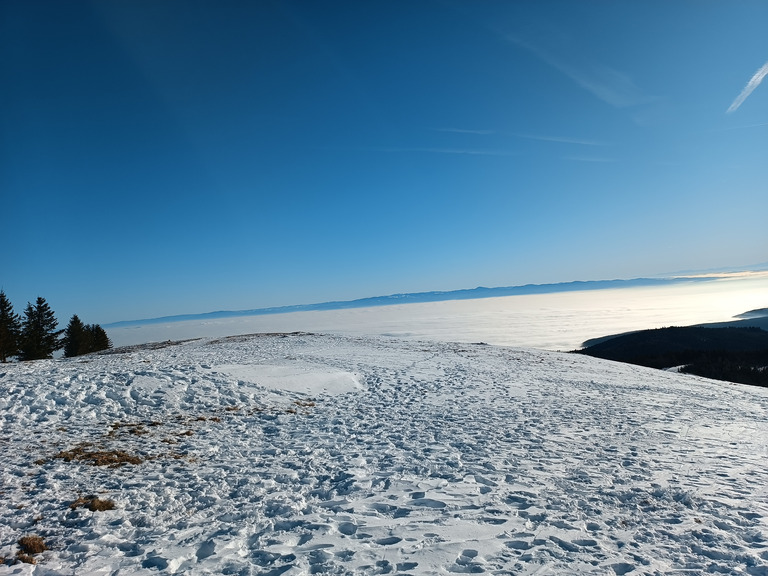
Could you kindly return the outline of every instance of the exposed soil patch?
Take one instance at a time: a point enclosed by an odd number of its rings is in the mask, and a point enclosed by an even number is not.
[[[79,507],[84,507],[93,512],[102,511],[113,510],[117,507],[112,499],[101,499],[95,496],[87,496],[85,497],[79,497],[77,500],[70,504],[69,508],[73,510],[77,509]]]
[[[53,457],[55,458],[62,459],[67,462],[78,461],[84,462],[96,466],[105,466],[113,468],[122,466],[126,464],[140,464],[144,461],[137,456],[125,452],[120,450],[93,450],[88,446],[80,446],[69,450],[60,452]]]

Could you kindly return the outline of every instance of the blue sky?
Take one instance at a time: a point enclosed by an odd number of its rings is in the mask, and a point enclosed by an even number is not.
[[[96,323],[176,314],[342,300],[390,293],[643,276],[680,270],[742,265],[768,261],[768,83],[760,84],[768,58],[768,3],[762,1],[406,2],[61,1],[5,0],[0,6],[0,184],[3,204],[1,285],[19,312],[40,294],[49,301],[63,325],[72,313]]]

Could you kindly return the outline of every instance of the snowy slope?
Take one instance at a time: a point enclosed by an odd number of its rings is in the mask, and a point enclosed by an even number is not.
[[[768,469],[768,391],[564,354],[490,346],[298,334],[203,340],[115,354],[0,366],[0,556],[7,557],[0,574],[272,574],[626,574],[768,574]],[[12,564],[21,536],[41,535],[50,549],[35,556],[38,564]],[[69,505],[90,495],[115,502],[115,510],[95,511]],[[98,456],[141,463],[95,466]]]

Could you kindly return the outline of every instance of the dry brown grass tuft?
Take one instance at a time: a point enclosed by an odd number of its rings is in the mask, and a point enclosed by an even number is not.
[[[37,564],[35,558],[27,554],[20,552],[19,552],[16,557],[17,562],[20,562],[34,565]]]
[[[228,406],[223,409],[226,411],[231,411],[229,412],[239,411],[241,407],[237,406]]]
[[[55,455],[54,458],[63,459],[67,462],[75,461],[79,461],[98,466],[118,467],[127,464],[142,464],[142,459],[137,456],[118,450],[89,450],[87,445],[82,445],[67,451],[63,451]]]
[[[86,497],[79,497],[77,500],[70,504],[70,509],[74,510],[81,506],[88,508],[91,512],[113,510],[117,507],[112,499],[101,499],[95,496],[88,496]]]
[[[294,400],[294,404],[300,407],[312,407],[317,406],[315,402],[311,400],[304,401],[300,400],[296,400],[295,402]]]
[[[135,435],[142,435],[150,433],[143,427],[145,426],[141,423],[132,423],[116,422],[111,425],[111,429],[107,436],[113,437],[117,435],[119,431],[123,428],[127,429],[127,433]],[[151,426],[160,425],[153,422],[150,424]]]
[[[19,547],[22,553],[29,554],[37,554],[49,549],[44,542],[42,537],[34,535],[32,536],[26,536],[21,538],[18,542]]]

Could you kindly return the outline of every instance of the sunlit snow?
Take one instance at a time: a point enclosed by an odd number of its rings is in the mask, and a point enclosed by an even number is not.
[[[7,557],[0,574],[90,575],[215,574],[634,574],[768,573],[768,473],[765,462],[768,439],[768,390],[548,351],[388,338],[296,334],[247,336],[134,349],[115,354],[4,365],[0,367],[0,556]],[[38,564],[12,564],[21,536],[40,535],[50,550],[34,555]],[[100,512],[70,505],[92,496],[115,502],[115,509]],[[103,455],[140,462],[94,466]]]

